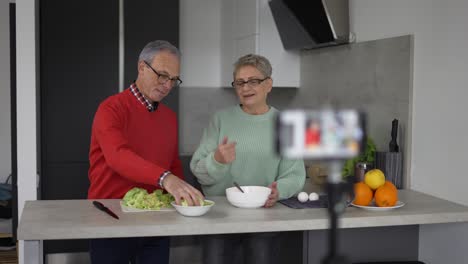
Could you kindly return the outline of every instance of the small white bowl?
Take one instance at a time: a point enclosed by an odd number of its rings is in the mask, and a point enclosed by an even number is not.
[[[262,186],[240,186],[244,192],[243,194],[237,187],[226,188],[226,194],[227,200],[234,206],[241,208],[258,208],[264,206],[271,192],[270,188]]]
[[[205,200],[206,202],[210,202],[211,203],[210,205],[198,206],[189,206],[177,205],[174,200],[171,204],[176,210],[176,211],[185,216],[200,216],[205,214],[213,207],[215,203],[213,201],[209,200]]]

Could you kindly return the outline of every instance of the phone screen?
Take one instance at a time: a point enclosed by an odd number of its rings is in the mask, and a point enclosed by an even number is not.
[[[364,115],[355,110],[312,110],[308,111],[302,110],[290,110],[280,112],[277,118],[277,126],[276,130],[277,140],[277,150],[282,157],[293,158],[324,159],[346,159],[354,157],[360,153],[365,135],[364,124]]]

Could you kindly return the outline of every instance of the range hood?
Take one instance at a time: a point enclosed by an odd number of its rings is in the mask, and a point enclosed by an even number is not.
[[[335,45],[346,44],[350,42],[349,19],[349,0],[270,0],[269,5],[283,45],[286,50],[309,49],[318,48]]]

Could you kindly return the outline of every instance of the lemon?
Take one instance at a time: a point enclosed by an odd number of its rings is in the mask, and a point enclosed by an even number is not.
[[[377,169],[372,169],[365,173],[364,180],[365,183],[373,190],[375,190],[381,186],[385,184],[385,176],[383,172],[381,170]]]

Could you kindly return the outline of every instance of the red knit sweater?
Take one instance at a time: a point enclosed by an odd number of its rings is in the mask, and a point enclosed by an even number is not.
[[[121,199],[127,191],[134,187],[145,188],[150,192],[159,187],[157,184],[160,176],[166,169],[183,179],[181,163],[178,154],[178,131],[176,114],[162,103],[155,112],[149,112],[136,98],[128,88],[122,92],[108,98],[100,104],[93,122],[89,157],[90,161],[89,177],[90,185],[88,192],[88,199]]]

